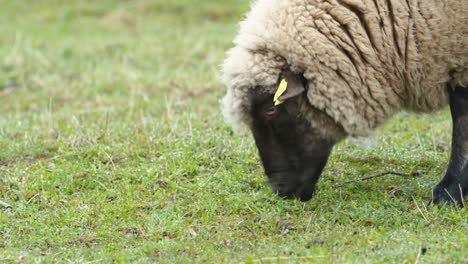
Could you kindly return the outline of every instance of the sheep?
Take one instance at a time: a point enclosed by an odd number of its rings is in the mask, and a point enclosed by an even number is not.
[[[468,192],[468,7],[467,1],[385,0],[258,0],[252,3],[251,10],[240,24],[239,33],[222,66],[222,80],[228,90],[222,101],[224,118],[236,128],[241,124],[246,125],[252,133],[266,174],[273,191],[286,198],[297,198],[304,201],[310,200],[315,190],[315,185],[326,164],[334,145],[349,136],[354,137],[368,136],[396,113],[403,110],[418,112],[433,112],[441,109],[449,104],[453,120],[452,152],[447,172],[440,183],[434,188],[430,202],[437,204],[463,204],[463,198]]]

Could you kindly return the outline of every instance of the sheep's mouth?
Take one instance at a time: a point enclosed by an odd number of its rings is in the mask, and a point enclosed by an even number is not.
[[[287,199],[298,199],[302,201],[307,201],[311,199],[315,192],[315,186],[326,164],[328,157],[320,160],[315,160],[314,164],[309,165],[314,165],[301,170],[297,170],[293,169],[289,170],[277,170],[267,173],[271,189],[280,196]]]

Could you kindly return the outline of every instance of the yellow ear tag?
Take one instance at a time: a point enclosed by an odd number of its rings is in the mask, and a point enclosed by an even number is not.
[[[273,99],[274,103],[275,106],[279,105],[283,103],[285,102],[280,100],[279,101],[279,97],[286,91],[287,87],[287,82],[284,78],[280,83],[276,92]]]

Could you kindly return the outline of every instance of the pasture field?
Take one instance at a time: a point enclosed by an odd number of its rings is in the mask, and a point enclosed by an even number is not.
[[[219,70],[226,50],[230,48],[237,29],[237,23],[248,9],[248,0],[170,0],[101,0],[97,1],[19,0],[0,0],[0,200],[11,205],[11,209],[0,208],[0,263],[15,263],[192,263],[468,263],[468,210],[450,207],[425,209],[432,188],[444,174],[450,153],[451,120],[448,111],[429,115],[399,114],[377,132],[364,147],[351,140],[344,141],[337,146],[322,176],[316,196],[307,203],[280,199],[269,190],[251,136],[235,134],[222,118],[219,101],[225,90],[219,79]],[[363,181],[358,179],[389,171],[399,172],[410,176],[385,176]]]

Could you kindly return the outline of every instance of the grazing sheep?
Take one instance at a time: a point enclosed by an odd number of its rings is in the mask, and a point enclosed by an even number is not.
[[[347,136],[366,136],[392,116],[403,109],[418,112],[426,112],[438,110],[450,103],[454,127],[453,131],[452,154],[446,175],[434,189],[431,201],[438,204],[462,203],[464,195],[468,193],[468,84],[468,2],[458,0],[435,1],[430,0],[258,0],[252,4],[251,10],[240,26],[240,32],[235,41],[235,47],[229,51],[223,67],[223,80],[228,89],[223,101],[223,111],[227,120],[235,126],[241,123],[246,124],[252,132],[266,173],[274,191],[287,198],[299,198],[305,201],[312,197],[315,185],[335,144]],[[280,87],[286,87],[286,91],[276,91]]]

